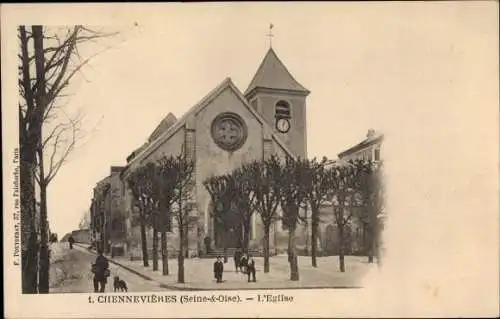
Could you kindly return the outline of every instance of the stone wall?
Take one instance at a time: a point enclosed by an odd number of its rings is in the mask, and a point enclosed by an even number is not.
[[[203,232],[213,239],[213,228],[211,224],[209,213],[210,196],[203,185],[203,181],[212,176],[222,175],[230,172],[245,163],[262,158],[263,151],[262,147],[262,124],[257,121],[250,111],[231,89],[227,88],[215,99],[198,113],[195,120],[196,136],[195,135],[196,145],[196,199],[200,214],[203,221]],[[244,120],[247,127],[248,135],[246,140],[240,149],[231,152],[221,149],[213,140],[211,134],[211,125],[216,116],[224,112],[232,112],[237,114]]]

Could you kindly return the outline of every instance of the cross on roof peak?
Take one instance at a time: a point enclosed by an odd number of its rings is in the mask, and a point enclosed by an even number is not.
[[[274,26],[271,22],[270,24],[269,27],[269,33],[265,36],[269,37],[269,43],[271,49],[272,47],[272,39],[274,36],[272,32],[272,30]]]

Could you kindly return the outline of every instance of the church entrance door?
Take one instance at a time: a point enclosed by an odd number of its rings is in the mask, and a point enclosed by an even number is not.
[[[325,251],[329,256],[334,255],[338,253],[337,245],[336,233],[334,228],[331,224],[326,227],[325,234]]]
[[[227,219],[225,222],[216,220],[214,222],[214,232],[215,248],[224,248],[225,245],[228,248],[242,248],[243,230],[241,225],[241,221],[237,213],[233,210],[227,214]],[[227,242],[227,245],[224,244]]]
[[[242,231],[241,227],[236,227],[228,229],[229,230],[224,229],[223,225],[216,224],[215,231],[215,246],[218,248],[224,248],[226,240],[227,242],[227,248],[240,248],[242,239]]]

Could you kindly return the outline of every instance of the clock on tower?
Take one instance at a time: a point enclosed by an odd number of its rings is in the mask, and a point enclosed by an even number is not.
[[[290,124],[289,119],[285,118],[278,118],[276,121],[276,128],[279,132],[283,133],[287,133],[288,132],[290,128]]]

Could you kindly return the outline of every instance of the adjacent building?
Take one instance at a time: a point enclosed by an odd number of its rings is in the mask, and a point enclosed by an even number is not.
[[[123,198],[123,184],[120,178],[120,174],[123,169],[121,166],[111,166],[109,175],[97,183],[93,190],[93,195],[91,207],[91,231],[90,238],[98,244],[108,253],[113,244],[126,244],[126,220]]]
[[[384,138],[383,134],[377,133],[374,129],[369,129],[365,139],[357,144],[349,148],[338,154],[339,162],[346,162],[352,160],[361,160],[377,162],[381,161],[381,151],[382,143]]]

